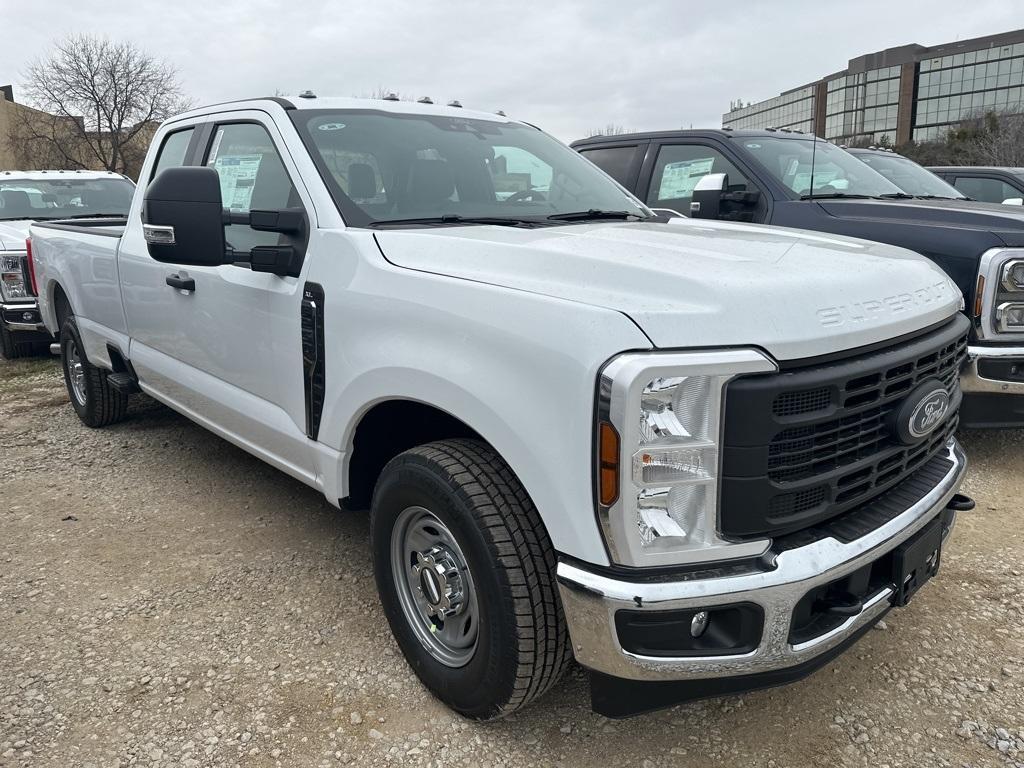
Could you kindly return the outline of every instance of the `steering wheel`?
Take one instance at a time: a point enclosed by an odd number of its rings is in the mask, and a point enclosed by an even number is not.
[[[519,202],[528,199],[536,201],[546,201],[546,196],[538,190],[530,189],[525,190],[521,190],[514,193],[504,200],[505,203]]]

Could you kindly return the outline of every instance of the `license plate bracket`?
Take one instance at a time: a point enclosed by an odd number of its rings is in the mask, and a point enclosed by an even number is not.
[[[912,538],[898,547],[893,554],[893,574],[896,592],[891,603],[897,607],[905,606],[922,586],[938,572],[941,560],[942,536],[942,520],[940,515]]]

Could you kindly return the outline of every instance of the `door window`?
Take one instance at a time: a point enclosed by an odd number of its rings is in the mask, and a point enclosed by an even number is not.
[[[1000,180],[991,178],[958,176],[954,186],[965,195],[977,201],[995,203],[1001,203],[1005,200],[1024,196],[1019,190]]]
[[[255,123],[222,124],[216,128],[205,165],[215,169],[219,175],[223,206],[235,213],[247,213],[252,210],[274,210],[300,206],[301,202],[269,134],[263,126]],[[277,233],[256,231],[245,225],[232,224],[225,229],[228,246],[237,251],[247,251],[256,246],[278,245],[283,237]]]
[[[581,154],[626,188],[630,188],[638,154],[638,146],[629,146],[625,147],[617,147],[582,150]]]
[[[727,173],[730,190],[748,189],[749,181],[733,163],[711,146],[695,145],[667,145],[660,148],[645,201],[653,207],[669,208],[689,216],[694,187],[701,178],[712,173]]]
[[[169,167],[179,167],[185,165],[186,156],[189,144],[194,133],[194,127],[170,133],[165,137],[150,178],[155,178],[158,173]]]

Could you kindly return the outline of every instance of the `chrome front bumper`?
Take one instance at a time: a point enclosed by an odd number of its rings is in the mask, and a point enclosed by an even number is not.
[[[45,326],[42,321],[37,301],[16,303],[0,303],[0,323],[10,331],[46,331]]]
[[[968,362],[961,376],[961,388],[964,393],[991,393],[1024,394],[1024,381],[1007,381],[991,379],[982,377],[979,372],[979,360],[996,360],[1019,359],[1024,365],[1024,347],[969,346],[968,351]]]
[[[809,590],[842,578],[881,557],[914,535],[946,508],[957,491],[966,469],[966,458],[954,439],[946,447],[953,465],[941,481],[918,502],[892,520],[849,544],[829,537],[776,555],[772,570],[738,573],[724,569],[692,575],[686,580],[632,582],[610,578],[561,559],[557,571],[560,593],[577,661],[592,670],[614,677],[640,681],[688,680],[740,676],[780,670],[807,662],[833,649],[876,620],[889,609],[895,586],[885,587],[865,601],[862,610],[829,632],[797,645],[788,642],[794,608]],[[748,654],[725,656],[652,657],[627,652],[618,641],[614,616],[618,610],[643,611],[689,610],[744,602],[757,604],[764,610],[764,628],[759,646]]]

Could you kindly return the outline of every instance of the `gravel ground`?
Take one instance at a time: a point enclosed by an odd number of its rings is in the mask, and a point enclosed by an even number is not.
[[[973,462],[966,490],[979,500],[977,511],[962,515],[937,579],[846,654],[805,681],[780,689],[692,704],[625,721],[611,721],[589,712],[585,677],[577,667],[543,700],[516,716],[488,726],[462,720],[432,700],[399,656],[377,601],[367,549],[367,515],[337,512],[314,492],[155,403],[138,396],[129,421],[99,432],[84,428],[73,414],[53,360],[0,364],[0,765],[111,766],[115,765],[248,766],[392,765],[427,766],[708,766],[1024,766],[1024,450],[1024,431],[961,435]]]

